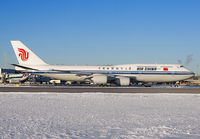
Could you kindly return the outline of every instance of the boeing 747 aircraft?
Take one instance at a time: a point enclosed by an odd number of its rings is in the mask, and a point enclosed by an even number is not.
[[[195,74],[189,70],[178,64],[128,64],[108,66],[72,66],[54,65],[50,65],[46,63],[21,42],[19,41],[11,41],[11,42],[19,64],[13,64],[17,70],[24,72],[31,72],[37,74],[55,79],[70,81],[88,82],[99,85],[110,83],[114,83],[118,85],[129,85],[135,82],[151,83],[162,82],[174,82],[190,78]]]

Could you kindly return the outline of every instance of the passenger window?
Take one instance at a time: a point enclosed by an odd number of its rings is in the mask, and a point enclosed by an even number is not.
[[[143,67],[138,67],[137,70],[143,70]]]

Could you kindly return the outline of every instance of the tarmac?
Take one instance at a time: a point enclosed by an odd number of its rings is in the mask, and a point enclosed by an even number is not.
[[[18,87],[8,86],[2,87],[2,85],[0,88],[0,92],[29,92],[48,93],[171,93],[194,94],[200,94],[200,89],[199,87],[189,88],[158,88],[160,87],[155,88],[149,87],[150,88],[140,87],[91,87],[75,86],[77,87],[69,86],[28,86]]]

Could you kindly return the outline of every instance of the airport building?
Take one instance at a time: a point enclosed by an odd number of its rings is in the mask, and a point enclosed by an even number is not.
[[[14,74],[18,72],[14,69],[8,69],[0,68],[0,74],[5,73],[10,74]]]

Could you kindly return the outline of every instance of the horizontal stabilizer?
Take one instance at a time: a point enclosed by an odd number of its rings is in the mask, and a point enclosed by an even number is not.
[[[26,70],[38,70],[36,69],[35,69],[28,67],[16,64],[11,64],[11,65],[22,68]]]

